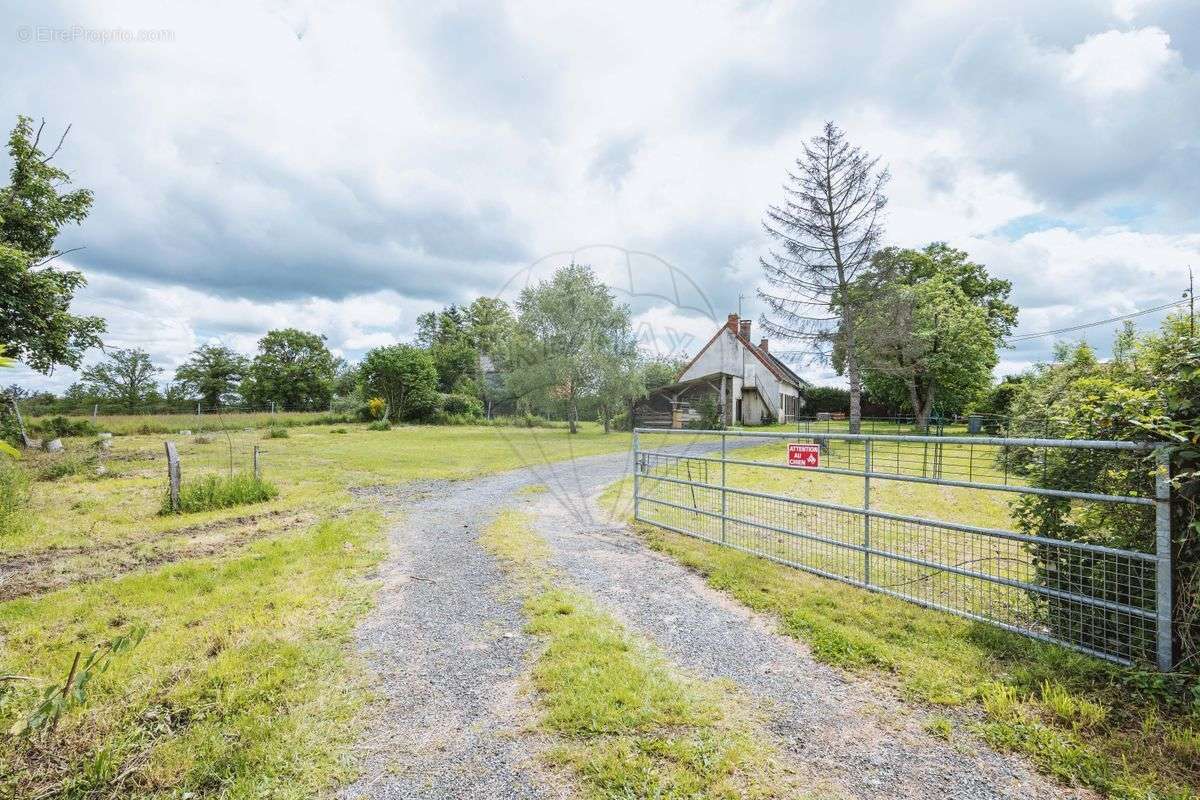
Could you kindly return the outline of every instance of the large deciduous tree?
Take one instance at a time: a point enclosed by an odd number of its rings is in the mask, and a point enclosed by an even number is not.
[[[208,406],[218,407],[227,402],[235,394],[240,383],[245,377],[249,368],[249,359],[227,347],[216,345],[202,345],[193,352],[188,359],[175,370],[175,379],[181,389],[200,399]]]
[[[913,285],[894,283],[881,286],[858,318],[857,355],[863,367],[871,397],[897,403],[904,400],[912,407],[917,427],[925,427],[937,402],[957,410],[976,397],[990,385],[992,368],[997,364],[996,341],[985,310],[968,298],[959,286],[946,276],[938,276]]]
[[[870,269],[859,278],[853,290],[860,313],[858,356],[864,372],[864,382],[872,397],[894,406],[910,405],[918,425],[924,427],[935,407],[944,412],[957,413],[981,396],[990,384],[997,349],[1016,324],[1019,309],[1008,301],[1012,283],[991,276],[984,266],[971,261],[967,253],[937,241],[920,250],[891,247],[877,251]],[[940,325],[940,333],[926,339],[921,326]]]
[[[47,375],[57,364],[77,368],[86,350],[100,345],[106,323],[98,317],[72,315],[69,308],[76,291],[87,283],[81,272],[55,267],[50,263],[61,254],[53,246],[62,226],[82,223],[92,205],[92,193],[86,189],[69,190],[70,175],[52,163],[67,136],[65,131],[53,150],[46,154],[40,146],[44,123],[35,130],[31,118],[20,116],[8,140],[8,151],[12,162],[9,184],[0,190],[0,343],[8,355]]]
[[[843,365],[850,389],[850,430],[857,433],[861,424],[862,374],[855,347],[860,309],[851,288],[862,272],[868,268],[882,235],[882,213],[887,201],[883,191],[890,176],[886,169],[878,169],[878,159],[849,144],[843,131],[830,122],[805,148],[784,186],[786,196],[783,204],[768,207],[763,225],[776,244],[767,258],[761,260],[768,287],[757,292],[769,309],[763,325],[772,336],[806,343],[812,358],[829,360],[837,347],[846,353]]]
[[[402,344],[372,349],[367,353],[359,367],[366,398],[379,397],[386,401],[389,417],[398,420],[419,420],[427,417],[436,410],[438,399],[438,378],[432,355],[424,348]]]
[[[551,279],[524,289],[517,302],[518,328],[510,353],[509,389],[514,396],[552,398],[566,404],[571,434],[578,432],[579,404],[582,398],[596,398],[602,407],[614,405],[623,374],[631,381],[636,371],[637,351],[628,306],[617,304],[612,293],[587,266],[571,264],[557,270]]]
[[[950,246],[944,242],[934,242],[919,250],[907,248],[887,247],[878,251],[872,260],[871,268],[863,281],[868,291],[875,287],[893,283],[915,285],[925,280],[942,277],[955,284],[970,301],[984,310],[990,328],[995,338],[1001,339],[1009,335],[1016,326],[1019,308],[1008,301],[1012,286],[1010,281],[990,276],[985,266],[971,261],[968,253]]]
[[[242,386],[242,394],[249,402],[257,404],[275,403],[278,409],[309,410],[327,408],[331,400],[338,362],[327,348],[325,336],[292,328],[271,330],[259,341],[258,352],[251,363]]]
[[[156,375],[163,370],[153,364],[148,353],[138,348],[115,350],[108,352],[104,361],[83,370],[81,377],[84,385],[91,395],[119,404],[128,410],[132,410],[157,396]]]

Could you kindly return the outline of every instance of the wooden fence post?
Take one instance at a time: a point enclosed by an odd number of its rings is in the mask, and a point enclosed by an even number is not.
[[[178,513],[180,509],[180,494],[181,472],[180,460],[174,442],[166,441],[165,446],[167,460],[168,476],[170,488],[170,505],[173,513]]]
[[[260,449],[258,445],[254,445],[253,450],[253,476],[256,481],[260,478]]]

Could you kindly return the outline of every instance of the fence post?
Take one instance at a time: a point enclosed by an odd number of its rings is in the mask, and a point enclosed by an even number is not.
[[[260,454],[260,447],[256,444],[253,448],[253,476],[256,481],[260,478],[260,462],[259,458]]]
[[[640,506],[639,502],[640,496],[640,463],[641,465],[639,435],[636,427],[633,432],[632,442],[633,450],[634,484],[633,488],[634,494],[634,520],[639,522],[640,518],[639,514]]]
[[[170,506],[173,513],[178,513],[180,509],[180,497],[181,469],[179,457],[174,442],[168,441],[165,444],[169,484],[169,496]]]
[[[1173,592],[1172,581],[1170,452],[1166,447],[1158,449],[1155,481],[1156,497],[1156,588],[1157,667],[1162,671],[1170,671],[1173,666]]]
[[[864,582],[867,586],[871,586],[870,565],[870,555],[869,550],[871,546],[870,529],[870,477],[872,456],[871,441],[867,439],[864,443],[864,486],[863,503],[864,513],[863,517],[864,523],[864,547],[868,549],[864,551]]]
[[[721,544],[726,543],[727,503],[726,480],[726,435],[723,431],[721,434]]]

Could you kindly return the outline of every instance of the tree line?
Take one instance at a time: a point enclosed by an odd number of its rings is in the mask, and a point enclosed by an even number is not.
[[[81,378],[60,397],[47,393],[29,395],[15,385],[8,390],[35,412],[85,411],[94,405],[133,412],[150,408],[186,411],[196,404],[209,411],[249,406],[294,411],[331,410],[369,418],[416,422],[471,422],[494,412],[527,416],[550,409],[565,416],[573,433],[582,417],[599,420],[607,432],[613,424],[629,425],[629,405],[655,387],[672,381],[680,366],[674,361],[644,357],[638,349],[627,306],[620,304],[589,267],[567,263],[549,279],[526,288],[512,307],[498,298],[481,297],[464,306],[453,305],[418,316],[414,341],[373,348],[356,364],[333,355],[323,334],[291,328],[268,331],[251,357],[221,344],[204,344],[192,352],[163,386],[163,371],[143,348],[109,349],[101,361],[82,370]]]

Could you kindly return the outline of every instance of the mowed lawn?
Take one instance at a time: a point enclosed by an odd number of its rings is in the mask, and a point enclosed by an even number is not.
[[[419,480],[467,478],[551,460],[626,450],[631,436],[588,425],[575,437],[560,429],[398,427],[386,432],[348,425],[292,427],[285,438],[241,427],[201,437],[176,435],[185,485],[204,475],[229,473],[250,470],[253,447],[259,445],[262,473],[280,492],[269,502],[195,514],[160,516],[167,471],[162,435],[117,436],[101,460],[92,439],[68,439],[65,456],[26,458],[26,468],[50,478],[66,464],[79,472],[31,482],[30,522],[0,539],[0,674],[12,678],[0,682],[0,731],[26,721],[46,686],[64,683],[76,652],[86,656],[114,638],[144,626],[146,637],[135,649],[115,656],[108,671],[91,678],[85,705],[68,710],[52,734],[0,740],[0,797],[309,797],[350,775],[356,713],[369,698],[368,683],[351,643],[354,626],[371,604],[373,585],[367,576],[385,554],[385,519],[352,490]]]

